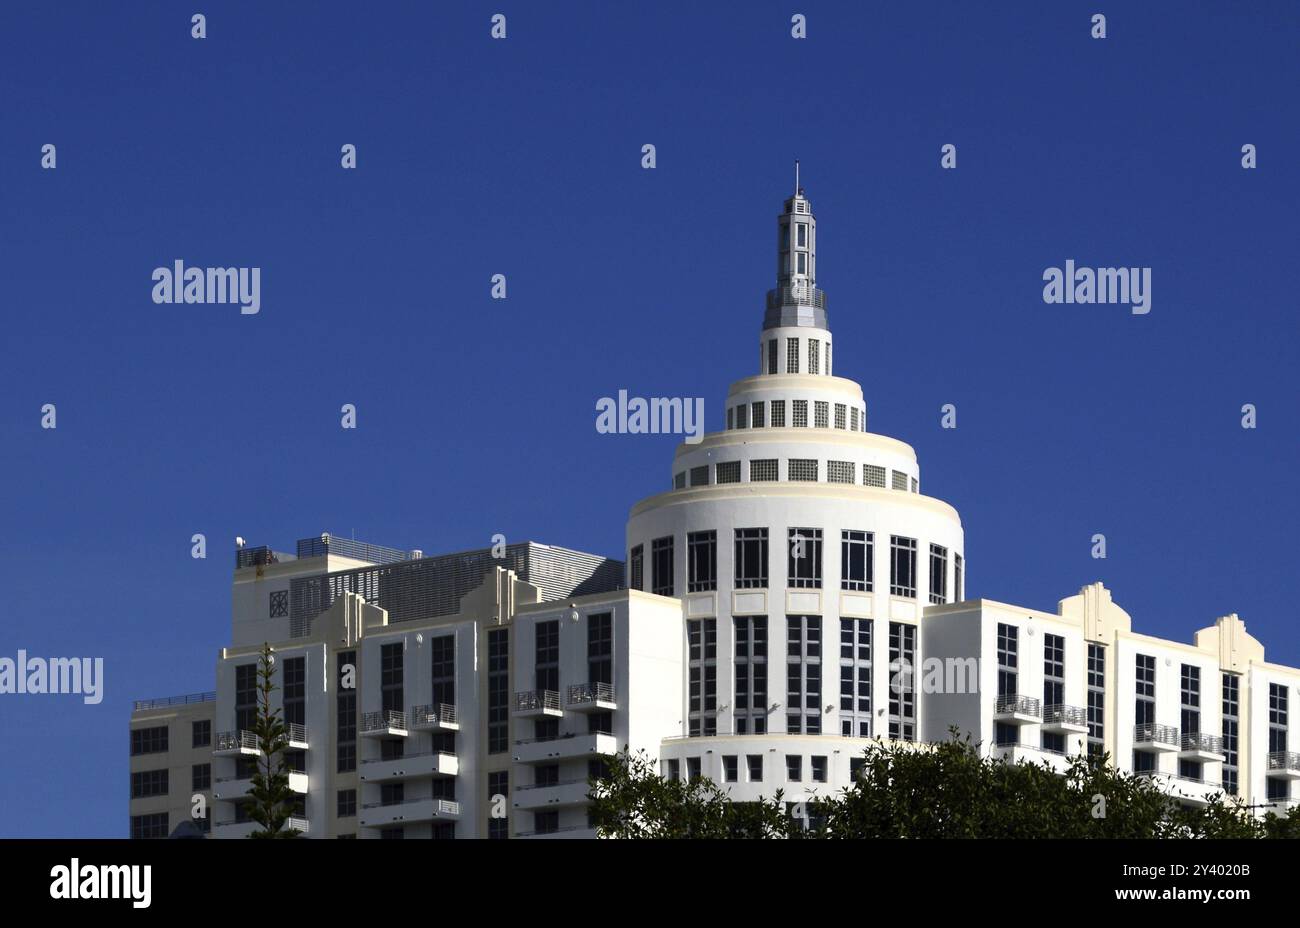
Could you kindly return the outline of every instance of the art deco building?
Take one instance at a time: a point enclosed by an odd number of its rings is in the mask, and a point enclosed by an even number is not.
[[[217,657],[215,693],[138,703],[131,721],[131,834],[162,837],[200,807],[213,837],[239,837],[252,831],[244,805],[257,746],[252,736],[257,652],[264,641],[275,647],[279,704],[290,729],[291,786],[300,798],[296,825],[309,837],[592,837],[586,809],[589,776],[600,773],[604,757],[626,747],[656,756],[666,776],[709,776],[740,800],[781,791],[793,803],[847,787],[871,740],[937,741],[954,725],[1000,757],[1064,766],[1069,755],[1106,751],[1119,766],[1151,776],[1181,802],[1199,803],[1223,790],[1261,810],[1289,808],[1300,776],[1300,737],[1289,734],[1289,703],[1300,685],[1300,670],[1265,662],[1263,649],[1234,614],[1218,619],[1187,644],[1140,635],[1100,582],[1060,601],[1054,612],[980,599],[966,600],[963,526],[953,505],[923,493],[917,454],[906,443],[868,431],[868,409],[858,382],[837,376],[834,348],[824,292],[817,287],[816,218],[800,188],[777,219],[776,287],[767,294],[755,374],[732,384],[725,405],[725,429],[677,449],[669,490],[636,503],[627,524],[627,563],[532,542],[432,558],[325,536],[303,540],[292,557],[261,548],[237,551],[231,645]]]

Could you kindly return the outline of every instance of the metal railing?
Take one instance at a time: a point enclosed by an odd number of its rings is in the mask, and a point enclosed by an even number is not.
[[[436,807],[439,814],[459,815],[461,810],[460,804],[458,801],[443,799],[438,799]]]
[[[516,712],[554,710],[558,711],[561,709],[559,692],[551,690],[535,690],[515,693],[515,708]]]
[[[1043,723],[1048,724],[1065,724],[1081,726],[1087,726],[1087,711],[1084,707],[1062,704],[1055,704],[1046,706],[1043,713]]]
[[[428,750],[430,751],[412,752],[404,752],[400,757],[386,758],[385,757],[366,759],[360,762],[362,766],[373,764],[388,763],[405,760],[434,756],[445,757],[451,760],[455,759],[457,755],[452,752],[436,750]]]
[[[133,701],[133,711],[137,711],[181,705],[201,703],[215,701],[216,697],[216,692],[203,692],[169,697]]]
[[[316,557],[331,554],[377,564],[389,564],[408,560],[411,556],[406,551],[335,536],[325,532],[321,536],[298,540],[296,547],[298,558]]]
[[[363,733],[392,729],[407,730],[406,713],[396,710],[383,710],[363,713],[361,721],[361,729]]]
[[[1177,727],[1153,723],[1142,723],[1134,726],[1134,743],[1151,743],[1155,742],[1173,744],[1180,744],[1179,731]]]
[[[444,703],[420,705],[413,707],[410,714],[410,722],[411,726],[434,725],[441,724],[445,725],[458,724],[457,705]]]
[[[296,830],[305,834],[309,832],[309,823],[307,819],[302,817],[291,816],[285,820],[284,827],[287,830]]]
[[[825,292],[813,286],[787,286],[767,291],[766,306],[769,310],[776,309],[788,305],[810,305],[816,308],[825,310],[826,306],[826,296]]]
[[[236,548],[236,569],[244,568],[252,566],[261,566],[297,560],[295,555],[274,551],[267,546]]]
[[[1300,753],[1294,752],[1283,751],[1269,753],[1267,757],[1267,769],[1272,770],[1281,770],[1300,769]]]
[[[259,750],[259,742],[256,733],[246,730],[221,732],[216,735],[215,750],[220,751],[246,749]]]
[[[571,832],[592,830],[585,826],[571,825],[551,829],[522,832],[517,833],[516,837],[530,837]]]
[[[288,723],[285,726],[286,739],[290,742],[306,744],[308,743],[306,726],[299,723]]]
[[[1223,740],[1221,736],[1196,732],[1183,733],[1181,741],[1181,750],[1186,751],[1198,751],[1216,754],[1223,754]]]
[[[1040,700],[1033,697],[1017,695],[998,696],[995,706],[995,714],[1013,713],[1030,715],[1036,717],[1040,716]]]
[[[374,802],[363,804],[361,809],[391,808],[420,803],[428,800],[405,797],[401,800],[393,802]],[[438,813],[459,815],[461,806],[458,801],[443,799],[435,799],[435,809]]]
[[[580,784],[587,784],[590,780],[586,777],[563,780],[550,783],[537,783],[524,785],[516,787],[516,792],[521,792],[529,790],[542,789]]]
[[[581,705],[598,702],[616,703],[615,690],[613,684],[602,682],[588,682],[569,685],[567,695],[569,705]]]

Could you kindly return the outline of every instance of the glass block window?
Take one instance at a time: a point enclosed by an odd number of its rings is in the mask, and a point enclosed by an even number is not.
[[[846,428],[846,414],[847,408],[845,404],[835,404],[835,413],[834,428],[842,430]]]
[[[809,339],[808,344],[808,374],[820,374],[820,341],[816,339]]]
[[[801,481],[816,482],[818,478],[818,461],[814,459],[790,459],[788,463],[788,479],[792,481]]]
[[[787,338],[787,373],[799,373],[799,342],[798,338]]]
[[[686,472],[680,472],[674,476],[674,489],[680,489],[685,488],[686,484]]]
[[[828,376],[832,374],[831,353],[831,345],[828,341],[825,347],[825,372]]]
[[[919,483],[916,477],[911,477],[911,493],[918,493],[919,489]]]
[[[850,430],[855,431],[859,431],[859,414],[858,409],[855,407],[850,409]]]
[[[736,483],[740,482],[740,461],[718,463],[715,467],[715,479],[717,484]]]
[[[752,413],[751,420],[753,428],[763,428],[765,425],[765,403],[760,401],[752,404]]]
[[[864,485],[873,486],[882,488],[886,486],[886,482],[885,478],[886,472],[885,468],[877,465],[864,464],[863,471],[863,479]]]
[[[692,487],[697,486],[707,486],[709,483],[709,465],[702,465],[690,469],[690,484]]]
[[[742,404],[736,407],[736,425],[738,429],[744,429],[748,427],[748,418],[749,408],[748,404]]]
[[[808,423],[807,400],[794,400],[792,403],[792,426],[798,428],[807,427]]]
[[[814,407],[815,415],[814,427],[818,428],[827,428],[829,424],[829,403],[825,401],[815,401]]]
[[[855,484],[856,482],[854,462],[834,461],[828,461],[828,482],[835,483]]]
[[[786,423],[785,412],[785,400],[773,400],[771,403],[771,427],[776,428],[784,428]]]
[[[734,430],[734,408],[727,408],[727,430]]]
[[[749,469],[751,482],[766,481],[778,481],[778,459],[760,459],[750,461]]]
[[[904,491],[908,490],[908,478],[906,474],[896,471],[892,471],[892,489]]]
[[[778,343],[776,339],[772,339],[767,342],[767,360],[768,374],[778,374]]]

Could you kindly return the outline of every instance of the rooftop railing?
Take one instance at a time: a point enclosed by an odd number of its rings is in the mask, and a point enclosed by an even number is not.
[[[254,566],[261,566],[297,560],[295,555],[274,551],[267,546],[258,546],[254,547],[236,548],[236,569]]]
[[[298,558],[318,557],[331,554],[377,564],[388,564],[411,559],[407,551],[335,536],[326,532],[321,536],[299,540],[296,546]]]
[[[216,697],[216,692],[202,692],[170,697],[133,701],[133,711],[139,711],[166,707],[215,701]]]
[[[824,310],[826,306],[826,296],[825,292],[814,287],[806,286],[787,286],[767,291],[766,305],[769,310],[791,305],[808,305]]]

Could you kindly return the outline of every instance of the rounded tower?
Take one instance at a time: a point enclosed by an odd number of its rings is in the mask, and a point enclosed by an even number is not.
[[[826,295],[817,287],[816,216],[798,181],[777,220],[777,285],[767,293],[757,374],[734,382],[727,393],[724,429],[676,449],[669,490],[636,503],[627,524],[628,586],[681,599],[685,626],[681,737],[665,740],[660,759],[682,771],[709,738],[706,750],[762,768],[740,770],[731,793],[736,799],[803,782],[810,789],[849,782],[851,761],[870,737],[920,739],[919,701],[907,687],[891,686],[890,668],[920,663],[918,623],[926,606],[961,600],[964,582],[963,530],[957,511],[949,504],[921,493],[916,452],[902,441],[868,432],[863,390],[856,381],[834,375]]]

